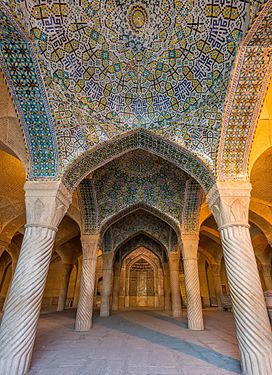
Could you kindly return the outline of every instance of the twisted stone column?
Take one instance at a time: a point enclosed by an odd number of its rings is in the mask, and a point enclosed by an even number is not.
[[[37,323],[40,311],[41,303],[55,238],[56,230],[70,203],[71,197],[67,190],[58,182],[26,182],[25,186],[26,196],[26,212],[27,222],[23,241],[16,270],[13,279],[5,312],[2,321],[0,335],[0,375],[22,375],[27,373],[29,368],[36,332]]]
[[[95,281],[96,272],[97,254],[98,247],[99,241],[99,234],[95,234],[91,235],[81,235],[82,251],[82,266],[80,286],[80,292],[78,304],[76,320],[75,327],[76,331],[88,331],[92,326],[93,305],[94,301]]]
[[[118,309],[119,304],[119,300],[120,274],[120,266],[121,266],[119,262],[116,262],[115,265],[114,270],[113,289],[112,308],[113,311],[117,311]]]
[[[108,252],[110,253],[104,253],[103,256],[103,278],[102,293],[101,297],[100,316],[103,317],[108,317],[110,314],[110,299],[112,290],[113,262],[113,252]]]
[[[261,266],[262,268],[263,276],[265,284],[266,291],[267,290],[272,290],[272,285],[271,268],[271,264],[262,264]]]
[[[187,303],[187,308],[188,328],[192,330],[204,330],[202,309],[199,279],[197,254],[198,250],[199,238],[198,233],[189,232],[187,233],[182,233],[181,237],[183,246],[182,247],[183,259],[185,282],[186,295]]]
[[[73,307],[77,307],[78,305],[79,296],[80,290],[80,281],[81,277],[82,263],[82,256],[80,256],[77,261],[77,274],[75,287],[74,294],[73,303]]]
[[[272,374],[272,335],[262,289],[254,252],[251,241],[248,222],[248,211],[249,207],[251,184],[241,181],[228,181],[226,182],[218,182],[207,195],[207,200],[219,227],[222,243],[228,279],[232,301],[238,342],[241,358],[241,363],[243,374],[250,375],[267,375]]]
[[[164,282],[164,307],[166,311],[170,311],[171,309],[171,292],[169,274],[169,268],[167,263],[165,263],[163,264]]]
[[[59,295],[57,311],[62,311],[64,310],[66,306],[66,302],[69,284],[69,283],[71,272],[73,268],[73,264],[63,264],[63,270],[61,284]]]
[[[223,293],[222,290],[221,276],[220,273],[221,265],[219,264],[212,264],[211,267],[213,275],[215,289],[216,295],[217,300],[218,310],[222,311],[222,306],[221,297]]]
[[[181,298],[179,280],[179,264],[180,254],[178,251],[176,252],[173,251],[169,253],[169,263],[170,279],[171,295],[172,309],[172,313],[173,317],[181,317],[182,313],[181,306]]]

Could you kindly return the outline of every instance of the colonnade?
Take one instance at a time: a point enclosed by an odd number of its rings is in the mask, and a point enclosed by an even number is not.
[[[30,363],[43,292],[57,229],[71,202],[71,195],[60,182],[27,182],[25,186],[26,196],[26,209],[27,217],[24,238],[1,326],[0,337],[0,375],[23,375],[27,373]],[[216,184],[207,195],[207,201],[212,211],[219,228],[232,300],[234,317],[236,325],[238,343],[241,356],[242,373],[249,375],[270,375],[272,371],[272,336],[254,253],[249,233],[248,216],[250,193],[250,184],[246,182],[231,181]],[[181,305],[179,273],[179,257],[183,257],[184,271],[187,305],[188,325],[189,329],[204,330],[197,259],[199,233],[187,232],[182,231],[180,239],[181,251],[169,252],[169,275],[173,316],[179,317],[181,313]],[[84,331],[91,329],[95,280],[95,275],[99,233],[82,236],[82,271],[75,330]],[[111,296],[113,287],[113,305],[116,309],[117,275],[113,284],[113,252],[104,253],[103,283],[100,315],[106,317],[110,315]],[[60,302],[62,308],[67,290],[63,287]],[[67,282],[68,268],[63,276],[63,286]],[[165,298],[167,309],[171,301],[168,294]],[[214,276],[216,286],[219,275],[218,268]],[[217,288],[217,297],[223,292]]]

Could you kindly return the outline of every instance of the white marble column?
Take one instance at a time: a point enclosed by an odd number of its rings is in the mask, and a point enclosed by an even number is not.
[[[212,211],[219,228],[222,244],[232,302],[238,342],[241,358],[241,365],[243,374],[250,375],[268,375],[272,374],[272,339],[271,330],[256,262],[249,231],[248,216],[251,186],[250,183],[242,181],[220,181],[210,191],[207,196],[207,201]]]
[[[221,297],[223,293],[222,290],[221,276],[220,274],[221,264],[218,264],[214,263],[216,264],[211,264],[212,274],[213,275],[215,291],[217,300],[218,310],[222,311],[222,306]]]
[[[166,311],[170,311],[171,309],[171,291],[170,282],[169,267],[167,263],[165,263],[163,264],[164,282],[164,307]]]
[[[179,251],[173,251],[169,253],[169,265],[170,279],[171,295],[172,309],[172,313],[173,317],[181,317],[182,313],[181,304],[181,297],[179,281],[179,263],[180,255]]]
[[[13,279],[6,308],[2,321],[0,333],[0,375],[20,375],[27,374],[30,364],[43,293],[53,248],[56,231],[59,224],[66,212],[71,201],[71,195],[60,182],[36,182],[32,181],[25,184],[26,200],[26,221],[25,232],[17,266]]]
[[[120,274],[121,266],[120,262],[116,262],[114,266],[114,270],[113,285],[113,290],[112,305],[112,309],[113,311],[117,311],[119,306],[119,298],[120,280]]]
[[[75,286],[73,302],[73,307],[77,307],[78,305],[79,296],[80,292],[80,283],[82,267],[82,256],[79,256],[77,262],[77,273]]]
[[[63,268],[62,273],[61,285],[59,295],[57,311],[62,311],[65,309],[66,305],[67,294],[69,285],[69,283],[71,272],[73,268],[73,264],[64,263],[66,264],[62,264]]]
[[[99,241],[99,234],[92,234],[88,235],[81,235],[82,253],[82,267],[80,285],[80,291],[76,319],[75,327],[76,331],[88,331],[92,326],[93,306],[94,302],[95,282],[96,272],[97,256]]]
[[[108,252],[110,253],[104,253],[103,256],[103,276],[102,293],[101,297],[100,316],[103,317],[108,317],[110,314],[110,299],[112,290],[113,276],[113,252]]]
[[[198,269],[198,262],[197,257],[199,240],[199,236],[197,232],[185,232],[181,234],[182,245],[183,262],[184,268],[185,286],[186,292],[187,308],[188,328],[192,330],[203,330],[204,328],[202,309],[200,290],[199,276]]]

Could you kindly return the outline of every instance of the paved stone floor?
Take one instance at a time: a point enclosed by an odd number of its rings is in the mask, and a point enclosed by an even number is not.
[[[44,314],[40,318],[30,374],[35,375],[217,375],[240,374],[239,357],[234,329],[233,316],[228,312],[219,312],[215,310],[208,310],[204,312],[206,330],[201,332],[189,331],[186,326],[186,319],[173,319],[167,313],[159,311],[127,311],[115,313],[110,318],[101,318],[96,314],[92,330],[86,333],[74,332],[75,310],[66,310],[65,312]]]

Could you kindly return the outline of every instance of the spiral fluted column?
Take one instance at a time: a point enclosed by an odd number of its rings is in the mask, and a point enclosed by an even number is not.
[[[65,309],[69,283],[71,272],[73,268],[73,265],[71,264],[63,264],[63,270],[61,284],[59,295],[57,311],[62,311]]]
[[[113,286],[112,309],[113,311],[117,311],[119,306],[119,298],[120,280],[120,270],[121,266],[119,262],[116,262],[114,268]]]
[[[171,295],[172,309],[172,313],[173,317],[181,317],[182,313],[181,306],[181,297],[179,281],[179,264],[180,254],[177,250],[176,252],[170,252],[169,255],[169,267],[170,279]]]
[[[0,335],[0,375],[23,375],[27,373],[29,368],[36,332],[37,323],[40,311],[41,303],[52,252],[57,227],[66,212],[70,202],[71,196],[63,186],[58,182],[27,182],[25,185],[26,197],[26,206],[27,222],[23,241],[15,273],[13,279],[4,315],[2,321]]]
[[[272,335],[262,289],[254,252],[249,232],[248,215],[251,185],[249,183],[240,181],[230,181],[226,182],[218,182],[207,195],[207,200],[219,227],[231,296],[236,327],[238,343],[241,357],[241,365],[243,374],[250,375],[268,375],[272,374]]]
[[[203,304],[203,307],[209,307],[211,306],[209,290],[208,283],[207,272],[206,267],[206,263],[205,259],[201,258],[198,261],[199,274],[200,286]]]
[[[103,278],[102,293],[101,297],[100,316],[103,317],[108,317],[110,314],[110,299],[112,290],[113,274],[113,254],[114,253],[110,252],[108,253],[104,253],[103,256]]]
[[[199,238],[198,233],[192,233],[182,233],[181,237],[183,246],[182,247],[183,260],[184,270],[185,284],[187,305],[187,310],[188,328],[192,330],[203,330],[204,328],[202,309],[199,278],[197,254],[198,250]]]
[[[97,254],[98,247],[99,241],[99,234],[94,234],[92,235],[81,235],[82,251],[82,265],[80,287],[80,291],[77,312],[75,327],[76,331],[88,331],[92,326],[93,305],[94,301],[95,279],[96,272]]]
[[[75,287],[74,294],[73,303],[73,307],[77,307],[78,305],[79,296],[80,290],[80,281],[81,277],[82,263],[82,256],[78,258],[77,263],[77,274]]]
[[[169,274],[169,267],[167,263],[165,263],[163,264],[164,282],[164,307],[166,311],[170,311],[171,309],[171,292]]]

